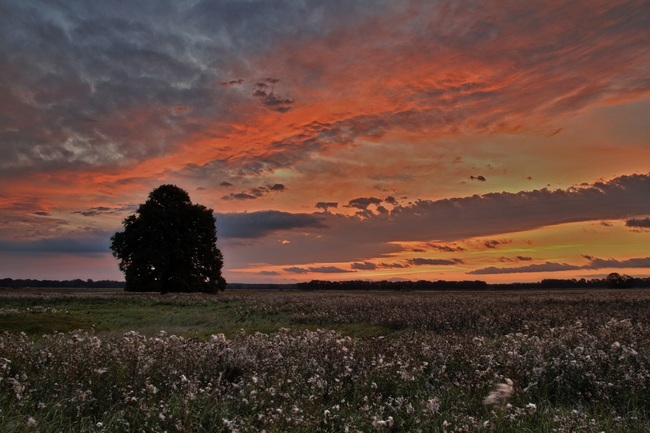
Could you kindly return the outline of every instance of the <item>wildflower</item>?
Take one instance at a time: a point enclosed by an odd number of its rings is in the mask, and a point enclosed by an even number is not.
[[[392,427],[394,423],[394,420],[392,416],[389,416],[387,420],[382,420],[374,419],[372,423],[373,427]]]
[[[97,422],[96,425],[97,428],[101,428],[103,427],[103,423],[101,422]]]
[[[491,392],[483,401],[483,405],[495,406],[499,406],[506,402],[510,398],[514,392],[514,384],[512,380],[507,378],[504,383],[501,383],[497,385],[496,389]]]
[[[433,398],[426,401],[424,407],[426,411],[432,414],[437,414],[440,408],[440,400],[437,398]]]
[[[38,424],[36,420],[32,417],[28,417],[27,422],[26,422],[28,427],[31,428],[35,428]]]

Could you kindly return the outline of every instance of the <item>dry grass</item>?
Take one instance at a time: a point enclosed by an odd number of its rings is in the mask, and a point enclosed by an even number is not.
[[[650,292],[641,291],[468,293],[361,293],[229,292],[216,296],[194,295],[157,296],[104,292],[3,292],[0,319],[49,317],[55,323],[90,315],[80,331],[28,335],[15,329],[0,335],[0,430],[4,432],[40,431],[155,432],[277,432],[284,431],[315,432],[369,431],[608,432],[650,431],[650,307]],[[177,335],[153,330],[165,328],[165,315],[175,311]],[[106,327],[97,332],[97,320],[106,321]]]

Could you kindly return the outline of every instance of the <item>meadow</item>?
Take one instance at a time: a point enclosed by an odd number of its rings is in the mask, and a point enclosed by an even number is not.
[[[650,290],[479,292],[357,292],[227,291],[217,295],[155,295],[106,290],[0,290],[0,431],[5,432],[520,432],[650,432]]]

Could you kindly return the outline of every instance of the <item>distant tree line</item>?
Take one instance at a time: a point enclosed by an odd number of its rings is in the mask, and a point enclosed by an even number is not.
[[[300,290],[374,290],[379,291],[383,290],[390,291],[458,291],[505,290],[567,289],[587,289],[592,288],[596,289],[609,288],[650,288],[650,278],[636,278],[616,273],[611,273],[606,278],[596,279],[545,279],[539,282],[521,283],[509,283],[489,284],[484,281],[446,281],[442,280],[434,281],[421,280],[417,281],[331,281],[314,280],[296,284],[296,288]]]
[[[98,289],[103,288],[125,288],[125,282],[121,281],[102,280],[96,281],[90,279],[84,280],[80,279],[66,280],[47,280],[25,279],[17,279],[5,278],[0,280],[0,287],[7,288],[94,288]]]
[[[299,290],[375,290],[398,291],[442,290],[484,290],[488,288],[488,284],[483,281],[428,281],[424,280],[414,281],[363,281],[359,280],[345,281],[331,281],[313,280],[308,282],[298,283],[296,285]]]
[[[332,281],[314,280],[307,282],[292,284],[262,284],[228,283],[228,289],[273,290],[299,290],[316,291],[339,290],[398,291],[448,291],[515,290],[558,289],[593,289],[616,288],[650,288],[650,278],[636,278],[616,273],[611,273],[606,278],[596,279],[545,279],[539,282],[489,284],[484,281],[447,281],[443,280],[433,281],[422,280],[416,281],[364,281],[360,280],[346,281]],[[96,281],[91,279],[55,280],[15,279],[5,278],[0,280],[0,288],[125,288],[125,281],[102,280]]]

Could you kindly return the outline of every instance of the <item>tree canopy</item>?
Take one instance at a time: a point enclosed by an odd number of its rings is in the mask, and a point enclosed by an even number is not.
[[[216,221],[212,210],[198,204],[192,204],[188,193],[176,185],[160,185],[150,193],[147,201],[139,206],[135,214],[129,216],[123,221],[124,231],[115,233],[112,237],[111,249],[113,254],[119,261],[119,268],[125,275],[125,291],[159,292],[207,292],[212,293],[225,289],[225,281],[221,274],[224,259],[217,246]]]

